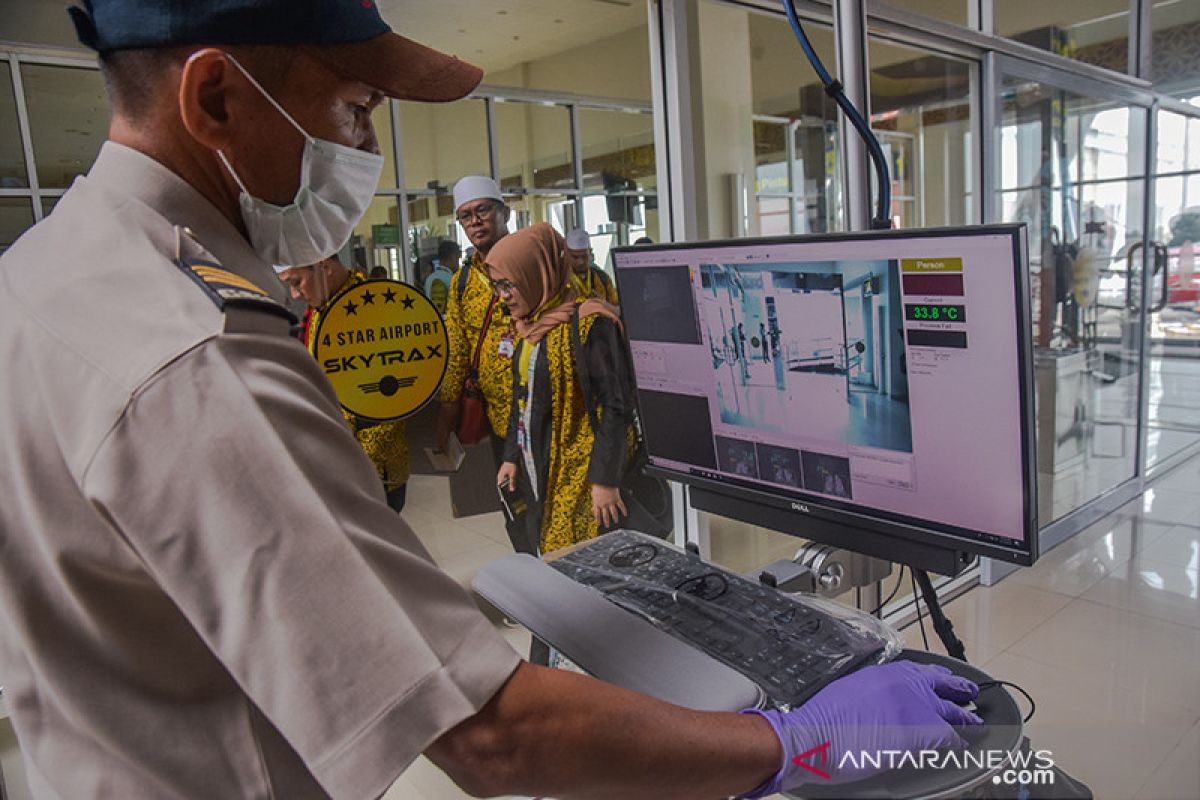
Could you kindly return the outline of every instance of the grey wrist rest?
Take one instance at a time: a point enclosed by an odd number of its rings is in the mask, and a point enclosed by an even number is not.
[[[760,706],[765,699],[762,690],[748,678],[605,599],[599,592],[572,580],[535,557],[524,554],[514,554],[495,560],[479,571],[471,584],[474,590],[506,616],[518,622],[595,678],[678,705],[700,711],[735,711]]]

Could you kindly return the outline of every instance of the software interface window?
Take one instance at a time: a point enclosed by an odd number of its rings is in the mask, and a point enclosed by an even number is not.
[[[1022,393],[1019,365],[1023,356],[1016,303],[1020,257],[1012,231],[984,235],[894,236],[833,240],[733,242],[623,251],[615,259],[652,464],[663,468],[784,495],[824,497],[879,512],[982,534],[995,543],[1025,538]]]

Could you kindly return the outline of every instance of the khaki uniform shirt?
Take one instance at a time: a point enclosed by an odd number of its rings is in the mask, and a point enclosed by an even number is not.
[[[493,294],[482,258],[477,251],[468,264],[460,269],[451,283],[445,316],[449,345],[449,359],[439,396],[442,402],[457,403],[476,348],[480,340],[480,334]],[[488,329],[483,338],[479,361],[479,381],[493,433],[503,441],[507,433],[512,395],[512,357],[515,347],[515,332],[511,317],[503,303],[497,302]],[[466,279],[467,283],[459,299],[459,281]]]
[[[78,179],[49,217],[22,237],[0,261],[0,358],[8,371],[0,389],[0,676],[37,798],[377,798],[431,741],[484,706],[520,660],[458,585],[437,568],[407,525],[388,508],[374,470],[343,422],[332,388],[281,317],[248,308],[221,307],[174,263],[177,225],[192,230],[180,240],[184,255],[213,262],[280,297],[283,289],[233,226],[189,185],[148,157],[109,142],[86,178]]]

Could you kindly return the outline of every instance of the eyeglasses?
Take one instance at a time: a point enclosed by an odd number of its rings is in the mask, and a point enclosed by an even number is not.
[[[498,203],[484,203],[477,206],[473,209],[466,209],[456,214],[456,218],[459,223],[465,226],[473,220],[481,222],[492,216],[499,207]]]
[[[515,284],[509,280],[503,279],[497,280],[489,280],[489,283],[493,292],[498,295],[511,293],[516,289]]]

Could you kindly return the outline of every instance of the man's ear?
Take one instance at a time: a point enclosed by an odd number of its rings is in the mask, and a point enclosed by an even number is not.
[[[196,141],[213,150],[226,150],[234,138],[233,129],[234,109],[247,100],[251,88],[245,80],[241,80],[236,67],[230,62],[227,54],[216,48],[203,48],[193,53],[184,64],[181,74],[178,97],[180,116],[185,128]]]

